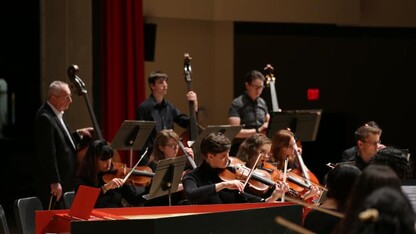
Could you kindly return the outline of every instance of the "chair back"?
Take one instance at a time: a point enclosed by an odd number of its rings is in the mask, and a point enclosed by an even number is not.
[[[64,193],[64,200],[66,209],[70,209],[75,196],[75,191],[69,191]]]
[[[35,211],[38,210],[43,210],[43,207],[41,202],[39,198],[37,197],[28,197],[24,198],[16,199],[14,203],[14,212],[16,221],[16,225],[18,230],[21,234],[34,234],[35,232]]]
[[[3,207],[0,204],[0,216],[1,220],[0,225],[0,234],[10,234],[10,232],[8,226],[7,221]]]

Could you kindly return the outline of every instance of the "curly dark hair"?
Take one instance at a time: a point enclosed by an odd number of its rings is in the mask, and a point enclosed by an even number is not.
[[[403,150],[395,148],[396,147],[386,147],[377,151],[377,152],[372,158],[370,162],[372,164],[382,165],[386,165],[392,168],[397,174],[400,179],[404,180],[409,173],[411,168],[410,169],[410,164],[406,154]]]

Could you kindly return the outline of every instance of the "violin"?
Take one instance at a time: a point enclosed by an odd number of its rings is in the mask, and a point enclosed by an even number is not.
[[[151,169],[150,167],[146,166],[136,166],[130,176],[126,179],[126,183],[130,183],[136,186],[146,186],[150,185],[151,181],[155,174]],[[113,179],[115,178],[119,178],[124,179],[132,170],[132,168],[128,168],[127,169],[126,164],[115,162],[113,162],[112,167],[113,168],[109,171],[103,174],[102,179],[103,179],[105,183],[107,183]]]
[[[289,171],[286,176],[287,176],[288,183],[289,187],[288,195],[295,198],[301,198],[305,191],[309,190],[312,187],[306,183],[304,178],[303,178],[297,174],[292,172],[293,171]],[[262,169],[270,174],[273,181],[282,181],[283,179],[283,172],[277,168],[277,167],[272,164],[268,162],[263,162],[261,169]]]
[[[263,195],[277,184],[272,180],[270,174],[264,171],[265,170],[255,169],[252,173],[248,181],[248,185],[247,190],[251,193],[259,196]],[[219,172],[219,176],[223,181],[238,180],[245,182],[248,177],[251,170],[250,168],[246,167],[244,162],[239,159],[235,157],[229,157],[229,161],[227,167]]]

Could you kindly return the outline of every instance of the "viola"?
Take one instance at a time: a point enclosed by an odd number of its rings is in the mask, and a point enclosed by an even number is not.
[[[272,180],[270,174],[264,171],[265,170],[255,169],[252,173],[248,182],[248,191],[253,194],[261,196],[266,193],[270,189],[275,186],[276,183]],[[250,168],[246,167],[244,162],[239,159],[235,157],[229,157],[229,161],[227,167],[219,172],[219,176],[223,181],[238,180],[245,182],[251,170]]]
[[[116,178],[124,179],[129,173],[133,170],[133,171],[130,176],[126,179],[126,183],[131,183],[136,186],[146,186],[150,185],[151,181],[155,174],[151,169],[150,167],[146,166],[136,166],[134,169],[126,167],[126,164],[115,162],[113,162],[112,167],[108,172],[104,173],[102,177],[105,183],[107,183],[113,179]]]

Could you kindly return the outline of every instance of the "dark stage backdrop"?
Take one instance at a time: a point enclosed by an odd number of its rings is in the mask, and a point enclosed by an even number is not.
[[[2,181],[0,184],[0,203],[5,210],[6,216],[9,221],[14,222],[12,209],[13,201],[17,198],[33,195],[33,181],[32,171],[37,169],[33,167],[33,156],[32,152],[33,146],[33,120],[37,110],[41,106],[40,83],[40,34],[39,1],[28,1],[23,4],[19,1],[1,1],[0,6],[0,26],[1,30],[0,43],[0,78],[3,78],[7,83],[8,88],[7,93],[7,102],[8,112],[5,118],[7,121],[0,131],[0,155],[2,168],[0,174]]]
[[[375,120],[383,130],[382,142],[387,145],[391,145],[401,148],[409,148],[412,155],[415,154],[416,146],[414,135],[416,128],[414,122],[416,116],[412,112],[416,98],[413,83],[416,76],[416,28],[374,28],[342,27],[331,25],[294,24],[248,23],[235,23],[234,60],[234,97],[244,92],[244,75],[251,69],[262,70],[268,62],[275,68],[276,88],[279,105],[282,110],[307,109],[324,109],[316,141],[303,143],[304,150],[303,157],[306,164],[321,179],[329,169],[324,165],[329,162],[339,162],[342,150],[354,145],[353,137],[355,129],[366,121]],[[319,99],[315,101],[307,101],[307,92],[309,88],[319,89]],[[262,94],[271,108],[270,91],[266,88]]]

